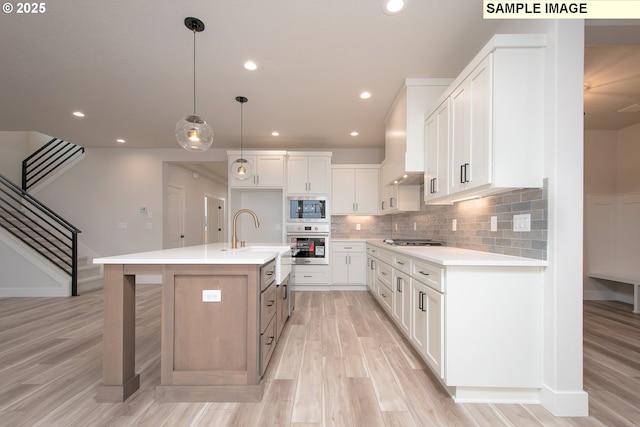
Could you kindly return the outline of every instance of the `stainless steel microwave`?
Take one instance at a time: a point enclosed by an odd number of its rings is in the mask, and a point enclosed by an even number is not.
[[[329,205],[327,198],[322,196],[291,196],[287,198],[287,223],[306,222],[330,222]]]

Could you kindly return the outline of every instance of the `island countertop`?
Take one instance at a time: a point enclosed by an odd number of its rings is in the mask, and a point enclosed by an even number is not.
[[[232,264],[236,265],[247,264],[262,265],[273,259],[290,251],[290,246],[282,243],[252,243],[245,247],[233,249],[229,243],[208,244],[128,254],[97,258],[93,260],[93,264]]]

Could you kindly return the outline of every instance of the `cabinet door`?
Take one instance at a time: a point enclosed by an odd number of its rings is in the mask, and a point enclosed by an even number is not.
[[[491,183],[492,159],[492,139],[491,131],[492,109],[492,55],[489,55],[472,73],[469,78],[469,94],[468,98],[469,104],[469,136],[467,160],[470,166],[466,172],[466,190]]]
[[[255,168],[256,185],[263,187],[284,187],[284,156],[257,156]]]
[[[410,330],[411,334],[410,336],[411,341],[419,352],[424,355],[426,352],[426,348],[428,320],[426,309],[424,305],[425,299],[425,294],[426,286],[414,280],[411,282],[411,318],[412,326]]]
[[[425,124],[426,150],[425,169],[424,196],[425,200],[431,200],[436,198],[445,196],[449,194],[449,178],[448,174],[449,168],[449,121],[449,105],[450,101],[448,97],[427,120]]]
[[[332,169],[332,190],[331,194],[332,198],[332,205],[331,209],[333,214],[350,214],[354,213],[355,203],[355,193],[356,189],[355,184],[355,169]]]
[[[365,284],[366,280],[365,259],[365,253],[350,253],[348,257],[349,275],[348,279],[348,283],[353,284]]]
[[[343,284],[348,283],[349,278],[349,274],[348,253],[342,252],[333,252],[331,259],[332,283],[338,283]]]
[[[410,278],[409,276],[394,269],[394,291],[393,304],[394,302],[393,316],[396,323],[404,333],[408,336],[410,331],[410,303],[411,299]]]
[[[449,182],[450,194],[464,190],[465,178],[464,173],[468,163],[467,158],[469,133],[468,118],[469,110],[467,96],[468,98],[468,81],[465,81],[453,91],[450,97],[450,114],[451,124],[450,128],[451,132],[450,139],[450,154],[451,158],[449,172]]]
[[[330,192],[331,188],[331,159],[328,157],[309,157],[308,162],[308,192],[316,194],[326,194]]]
[[[289,157],[287,161],[287,193],[295,194],[306,193],[308,192],[308,161],[307,157]]]
[[[443,362],[444,352],[444,296],[438,292],[428,287],[425,287],[423,305],[426,310],[426,314],[427,328],[426,326],[427,335],[424,343],[425,345],[423,353],[428,363],[440,378],[444,378],[444,366]]]
[[[376,283],[376,275],[377,277],[376,268],[376,261],[372,256],[367,256],[366,275],[367,285],[370,291],[375,295],[377,294]]]
[[[355,213],[360,214],[378,214],[379,190],[379,169],[355,169]]]

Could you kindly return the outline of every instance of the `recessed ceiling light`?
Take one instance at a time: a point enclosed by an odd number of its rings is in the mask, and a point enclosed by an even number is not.
[[[116,142],[120,143],[124,143],[127,141],[121,138],[120,138],[116,140]]]
[[[360,93],[359,97],[362,99],[367,99],[371,98],[372,94],[371,93],[367,91],[364,91]]]
[[[248,61],[244,63],[244,68],[248,70],[253,71],[257,69],[257,64],[253,61]]]
[[[357,136],[360,134],[356,131],[353,131],[349,134],[352,136]]]
[[[270,134],[273,136],[278,136],[281,134],[277,131],[274,131]]]
[[[384,0],[383,7],[384,12],[388,14],[397,14],[401,12],[405,9],[407,1],[403,0]]]
[[[74,116],[79,117],[85,117],[85,114],[79,111],[76,111],[72,113]]]

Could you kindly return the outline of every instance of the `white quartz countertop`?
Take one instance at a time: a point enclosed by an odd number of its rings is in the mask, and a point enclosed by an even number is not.
[[[283,254],[290,253],[290,245],[279,243],[254,243],[242,248],[232,249],[230,243],[209,244],[128,254],[93,259],[93,264],[237,264],[252,264],[261,265]]]
[[[404,247],[387,244],[380,240],[368,240],[367,243],[389,251],[407,255],[444,266],[512,266],[531,267],[539,266],[544,267],[548,265],[547,261],[534,259],[472,250],[443,246]]]

